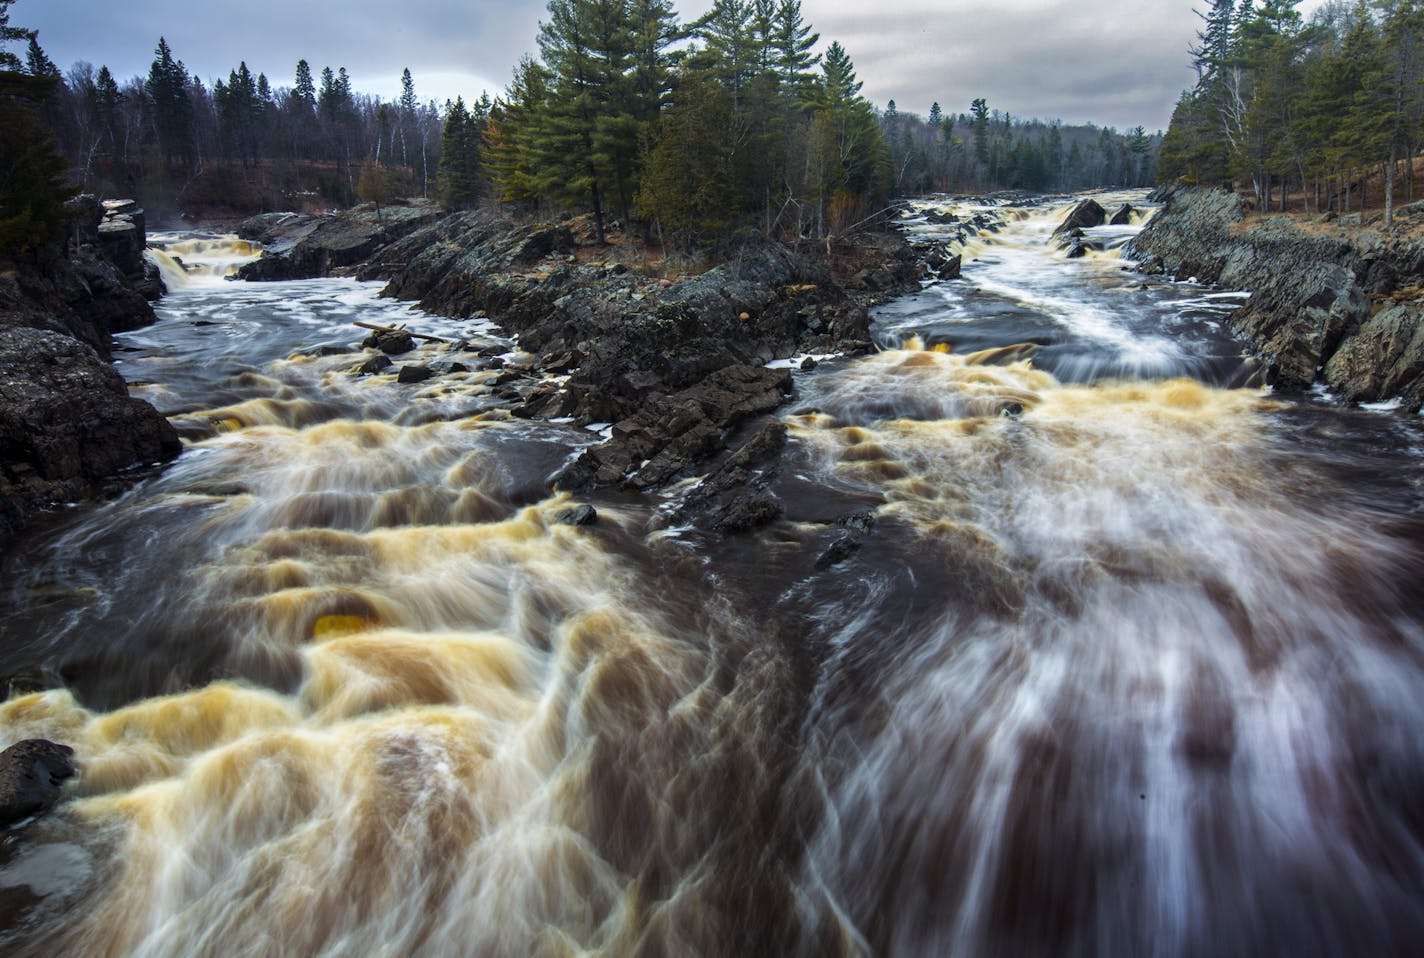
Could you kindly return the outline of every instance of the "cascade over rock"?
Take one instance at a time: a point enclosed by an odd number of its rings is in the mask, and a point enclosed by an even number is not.
[[[1073,231],[1100,226],[1106,221],[1107,215],[1102,206],[1094,199],[1088,198],[1079,202],[1070,212],[1054,232],[1054,236],[1073,233]]]
[[[378,230],[373,214],[363,211],[321,219],[269,214],[246,221],[238,232],[269,245],[266,255],[239,271],[239,279],[293,278],[348,270],[361,279],[387,279],[386,296],[416,301],[423,310],[450,317],[486,317],[519,336],[520,346],[537,354],[539,371],[569,376],[561,386],[544,382],[529,392],[514,414],[526,418],[574,417],[579,423],[617,422],[612,438],[565,471],[559,482],[567,488],[624,483],[638,489],[661,484],[723,448],[722,432],[779,405],[790,385],[787,373],[759,369],[762,364],[799,353],[854,353],[870,349],[868,304],[916,286],[921,268],[905,240],[892,234],[868,234],[842,246],[828,264],[752,235],[720,264],[690,279],[653,282],[621,263],[606,260],[567,224],[516,225],[489,210],[436,215],[415,207]],[[393,355],[410,346],[405,337],[378,334],[367,343]],[[954,276],[961,260],[955,255],[938,264],[942,275]]]

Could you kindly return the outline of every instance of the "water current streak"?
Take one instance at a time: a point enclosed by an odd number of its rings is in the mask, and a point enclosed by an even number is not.
[[[1046,241],[1060,210],[1042,206],[992,212],[1007,224],[968,243],[962,277],[885,307],[876,326],[884,352],[799,372],[784,463],[772,485],[786,518],[758,534],[721,538],[670,524],[685,484],[652,496],[603,495],[595,526],[567,526],[547,478],[596,436],[573,425],[514,420],[498,398],[500,370],[479,364],[416,386],[356,372],[351,319],[399,322],[517,360],[519,347],[486,324],[424,316],[347,280],[237,287],[217,277],[248,250],[187,238],[159,326],[123,337],[121,368],[185,433],[185,455],[117,502],[61,514],[5,563],[0,646],[9,670],[44,688],[0,703],[0,745],[35,735],[72,743],[83,768],[74,800],[0,846],[0,947],[6,954],[157,955],[1204,955],[1415,954],[1424,948],[1424,520],[1419,421],[1234,389],[1253,373],[1222,325],[1234,299],[1126,271],[1115,251],[1131,228],[1103,231],[1101,252],[1069,262]],[[437,364],[452,354],[432,343],[417,358]]]

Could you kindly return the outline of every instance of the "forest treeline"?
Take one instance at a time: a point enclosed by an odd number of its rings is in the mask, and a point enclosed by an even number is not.
[[[61,73],[32,33],[13,31],[29,45],[17,72],[52,84],[37,112],[54,132],[79,187],[106,195],[136,195],[158,214],[185,208],[287,207],[304,197],[324,206],[426,194],[453,208],[503,202],[534,212],[590,212],[599,237],[613,220],[695,247],[748,227],[770,235],[823,237],[857,224],[884,207],[891,195],[1000,189],[1057,190],[1152,183],[1160,135],[1020,120],[975,99],[967,113],[945,113],[934,103],[926,116],[875,107],[865,98],[850,55],[837,41],[824,46],[796,0],[717,0],[705,16],[683,23],[668,0],[550,0],[537,39],[539,55],[523,58],[502,94],[439,104],[418,99],[409,69],[394,102],[354,92],[347,69],[296,64],[291,81],[274,80],[240,62],[223,78],[204,84],[160,37],[147,75],[120,80],[106,67],[81,62]]]
[[[1249,187],[1260,208],[1286,210],[1291,202],[1308,211],[1364,209],[1371,200],[1384,206],[1386,224],[1391,226],[1399,181],[1414,198],[1414,162],[1424,136],[1424,5],[1418,0],[1335,0],[1324,5],[1307,21],[1300,12],[1300,0],[1217,0],[1198,14],[1203,24],[1191,54],[1199,82],[1179,100],[1160,152],[1161,181]]]

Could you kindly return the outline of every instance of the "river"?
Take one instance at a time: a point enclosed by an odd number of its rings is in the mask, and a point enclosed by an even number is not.
[[[0,744],[38,735],[73,744],[83,768],[71,802],[0,844],[0,952],[19,955],[1412,955],[1424,951],[1424,436],[1420,417],[1271,394],[1224,326],[1235,296],[1138,274],[1118,251],[1141,224],[1087,231],[1100,250],[1071,261],[1048,240],[1064,205],[983,208],[1005,225],[967,240],[963,275],[880,308],[874,329],[883,351],[796,372],[797,396],[783,409],[791,440],[773,489],[786,516],[757,534],[714,538],[677,520],[686,481],[648,496],[598,495],[595,526],[557,522],[574,501],[549,491],[549,477],[598,435],[571,424],[518,421],[498,394],[519,346],[487,322],[430,317],[352,280],[233,285],[219,276],[250,251],[217,236],[167,236],[171,288],[154,327],[120,336],[119,371],[180,428],[186,451],[114,502],[58,512],[3,561],[0,649],[14,694],[0,708]],[[354,371],[355,318],[467,341],[468,368],[415,385]],[[911,219],[920,238],[954,237],[959,227]],[[444,345],[425,344],[421,359],[449,363]]]

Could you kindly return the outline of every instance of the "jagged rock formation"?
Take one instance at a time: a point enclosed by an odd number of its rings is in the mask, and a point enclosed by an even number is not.
[[[1397,397],[1415,410],[1424,402],[1424,337],[1419,320],[1424,311],[1417,287],[1424,275],[1424,245],[1408,236],[1386,238],[1374,232],[1342,233],[1336,221],[1317,230],[1288,217],[1274,217],[1246,229],[1240,198],[1224,190],[1186,189],[1165,193],[1166,205],[1135,240],[1129,251],[1149,268],[1251,292],[1251,297],[1231,318],[1232,325],[1268,362],[1273,382],[1284,388],[1302,388],[1320,380],[1348,401],[1370,401]]]
[[[105,492],[115,477],[134,467],[174,457],[181,447],[172,426],[147,403],[130,398],[123,380],[107,362],[111,335],[143,326],[156,319],[143,290],[149,279],[140,255],[143,247],[141,212],[122,207],[105,221],[105,210],[91,197],[81,197],[70,206],[69,256],[56,246],[27,261],[0,263],[0,544],[7,540],[40,508]],[[136,243],[141,262],[130,261]],[[124,266],[109,258],[116,250]]]
[[[384,208],[378,213],[373,210],[361,209],[325,216],[296,216],[292,214],[266,214],[244,221],[238,228],[239,237],[263,243],[265,255],[239,270],[238,278],[253,281],[274,281],[322,277],[360,265],[392,243],[438,218],[441,214],[434,206],[422,205]]]
[[[805,254],[750,236],[722,265],[682,281],[654,280],[623,264],[602,259],[609,251],[580,240],[575,223],[516,226],[500,215],[481,210],[426,219],[413,212],[402,224],[403,235],[375,250],[355,269],[330,252],[333,237],[370,233],[370,214],[357,214],[349,225],[341,215],[316,227],[300,218],[270,215],[243,223],[242,234],[274,245],[275,251],[241,274],[250,278],[345,271],[362,279],[387,279],[386,296],[415,301],[426,311],[454,317],[486,316],[519,337],[521,347],[536,354],[538,370],[568,379],[535,387],[515,410],[517,416],[613,423],[612,438],[587,452],[557,479],[562,488],[623,484],[638,490],[665,483],[723,449],[737,427],[780,404],[790,389],[789,373],[762,368],[768,361],[804,353],[852,353],[869,349],[869,303],[916,287],[923,268],[902,238],[873,233],[826,256]]]

